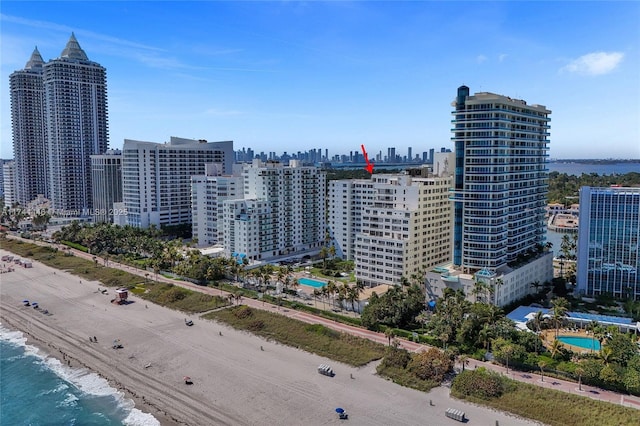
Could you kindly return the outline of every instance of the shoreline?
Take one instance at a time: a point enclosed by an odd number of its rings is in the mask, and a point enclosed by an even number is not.
[[[57,359],[62,365],[72,369],[82,369],[103,379],[117,392],[122,393],[123,399],[132,401],[134,405],[131,410],[136,409],[143,413],[152,415],[160,425],[178,426],[185,423],[179,422],[168,413],[146,400],[144,396],[139,396],[124,385],[105,375],[100,371],[89,365],[78,357],[70,355],[62,348],[56,346],[55,342],[47,341],[26,328],[20,326],[14,322],[0,309],[0,325],[9,330],[22,333],[26,340],[25,344],[37,348],[43,358],[50,357]]]
[[[451,398],[445,386],[426,393],[403,387],[376,375],[374,364],[356,368],[236,330],[221,324],[152,304],[131,295],[132,304],[120,306],[109,303],[112,296],[97,292],[100,282],[89,282],[34,261],[33,268],[17,268],[14,272],[3,274],[0,289],[0,317],[6,326],[23,332],[28,341],[54,357],[71,360],[71,367],[86,368],[103,378],[135,403],[135,408],[152,414],[163,425],[257,425],[268,424],[291,425],[320,425],[341,424],[334,410],[338,406],[348,411],[350,425],[422,424],[440,425],[446,422],[445,411],[449,407],[461,409],[467,413],[470,425],[502,424],[517,425],[533,425],[538,423]],[[337,376],[329,378],[317,373],[317,365],[331,364]],[[42,310],[47,309],[50,315],[22,306],[22,299],[37,300]],[[112,349],[110,342],[117,338],[124,344],[122,349]],[[187,386],[182,378],[187,375],[193,379],[193,385]],[[185,327],[185,317],[194,320],[194,327]],[[90,343],[88,336],[98,336],[98,343]]]

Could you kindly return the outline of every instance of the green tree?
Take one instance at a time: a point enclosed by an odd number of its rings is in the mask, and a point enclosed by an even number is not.
[[[626,366],[629,360],[633,358],[638,352],[638,345],[631,340],[631,334],[616,333],[618,332],[612,334],[610,338],[607,341],[605,347],[611,349],[611,357],[622,366]]]
[[[395,333],[393,329],[390,327],[389,327],[385,329],[385,335],[388,339],[388,343],[390,347],[391,346],[391,342],[394,337],[395,337]]]
[[[568,311],[568,301],[564,298],[556,298],[551,301],[553,306],[552,315],[556,330],[555,335],[557,339],[559,332],[559,328],[565,318]]]
[[[540,360],[538,363],[538,367],[540,368],[541,374],[541,381],[544,381],[544,370],[547,366],[547,362],[543,360]]]
[[[432,347],[425,351],[413,354],[407,367],[414,375],[423,380],[431,380],[440,383],[444,380],[446,374],[452,369],[453,365],[452,361],[444,352]]]
[[[574,371],[574,372],[578,377],[579,391],[582,391],[582,376],[584,375],[585,371],[583,367],[579,366],[577,366]]]

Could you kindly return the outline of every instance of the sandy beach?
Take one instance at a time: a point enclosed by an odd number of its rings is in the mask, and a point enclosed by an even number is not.
[[[131,304],[124,306],[111,304],[113,289],[104,294],[97,290],[103,287],[33,261],[33,268],[16,267],[14,271],[0,275],[0,321],[4,326],[24,331],[30,344],[38,346],[73,366],[84,366],[100,374],[135,401],[136,408],[154,415],[164,425],[180,424],[197,425],[313,425],[340,424],[334,408],[343,407],[349,415],[349,425],[440,425],[457,423],[443,415],[449,407],[464,411],[472,425],[532,425],[537,423],[449,398],[447,387],[441,387],[427,394],[399,386],[375,375],[375,365],[355,368],[295,349],[276,344],[195,316],[189,317],[195,324],[191,328],[185,325],[185,314],[148,303],[134,296]],[[331,378],[318,374],[315,368],[322,363],[331,365],[337,375]],[[22,306],[22,299],[37,301],[42,309]],[[112,349],[113,339],[119,339],[124,348]],[[192,377],[193,385],[185,385],[184,376]],[[90,343],[89,336],[97,336],[98,343]],[[47,308],[49,315],[41,313]]]

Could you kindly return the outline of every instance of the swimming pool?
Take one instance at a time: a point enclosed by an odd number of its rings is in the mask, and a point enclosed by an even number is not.
[[[298,280],[299,284],[308,286],[316,288],[320,288],[325,287],[327,283],[325,282],[312,279],[308,278],[299,278]]]
[[[590,337],[570,336],[558,336],[558,340],[569,345],[580,347],[580,348],[598,351],[600,350],[600,342],[596,339]]]

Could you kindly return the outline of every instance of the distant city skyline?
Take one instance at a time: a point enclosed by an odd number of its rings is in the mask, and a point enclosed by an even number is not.
[[[411,146],[413,155],[442,147],[453,149],[450,132],[453,90],[464,83],[474,93],[487,91],[547,106],[553,113],[549,158],[640,158],[640,101],[640,47],[637,25],[640,15],[639,2],[544,2],[544,8],[533,2],[115,2],[3,2],[0,31],[2,40],[0,158],[13,158],[8,85],[8,75],[24,67],[36,45],[45,61],[56,58],[72,30],[89,57],[108,69],[109,148],[121,148],[125,139],[166,142],[172,136],[211,140],[234,140],[234,149],[251,148],[256,152],[290,153],[320,148],[332,155],[358,152],[363,143],[371,154],[393,148],[403,157]]]

